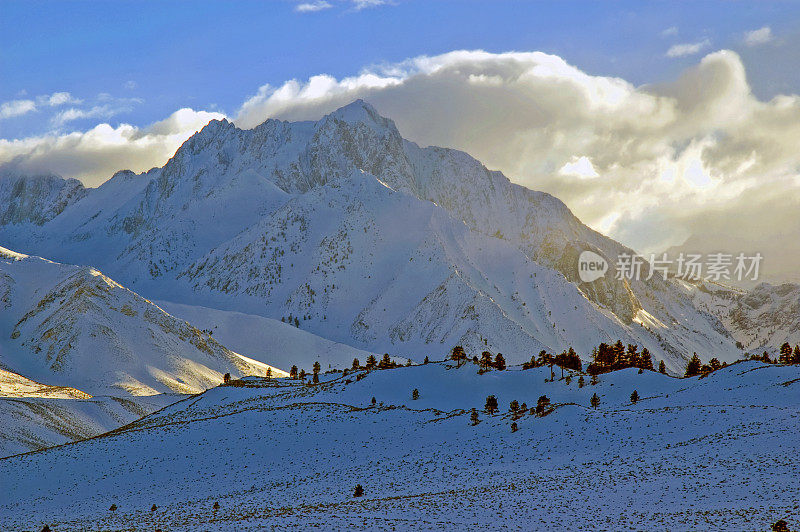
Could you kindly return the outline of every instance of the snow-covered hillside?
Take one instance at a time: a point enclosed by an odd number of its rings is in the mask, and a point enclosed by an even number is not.
[[[558,352],[572,345],[585,356],[599,342],[619,339],[645,345],[675,371],[681,371],[691,353],[732,361],[742,354],[717,316],[696,309],[681,288],[664,281],[621,281],[610,278],[580,284],[576,270],[578,254],[589,248],[613,262],[627,248],[585,227],[557,198],[516,185],[463,152],[435,147],[423,148],[404,140],[393,123],[359,100],[313,122],[268,121],[251,130],[240,130],[227,121],[213,121],[184,143],[165,166],[140,175],[122,171],[39,227],[23,218],[0,225],[0,239],[18,249],[101,269],[148,297],[256,314],[271,318],[300,317],[302,329],[357,347],[419,358],[429,353],[439,355],[460,343],[474,350],[484,347],[505,352],[518,361],[544,348]]]
[[[797,441],[799,367],[740,362],[702,378],[676,379],[651,372],[625,370],[600,376],[599,384],[580,387],[576,379],[547,382],[548,368],[479,374],[471,363],[457,369],[442,363],[370,372],[326,375],[321,385],[309,387],[290,381],[248,379],[249,387],[219,387],[173,405],[109,435],[37,453],[0,460],[5,496],[0,502],[0,528],[86,529],[241,530],[315,528],[326,530],[373,529],[671,529],[765,530],[781,518],[795,526],[800,516],[794,495],[799,491]],[[540,395],[547,395],[556,409],[543,418],[524,411],[515,421],[508,410],[511,399],[534,407]],[[487,394],[497,396],[501,412],[491,416],[482,411]],[[477,426],[470,423],[471,408],[480,410]],[[364,497],[352,497],[357,483],[364,487]],[[601,401],[595,410],[588,405],[595,392]],[[635,389],[642,399],[633,405],[629,397]]]
[[[0,457],[33,451],[97,436],[125,425],[183,398],[174,394],[161,394],[143,397],[114,397],[106,396],[66,398],[64,388],[40,386],[33,395],[12,397],[0,397]]]
[[[226,372],[236,375],[263,374],[267,366],[234,353],[186,322],[173,317],[149,301],[123,287],[93,268],[61,264],[0,249],[0,304],[3,309],[0,319],[0,363],[6,369],[45,384],[72,387],[93,395],[101,394],[148,395],[163,392],[196,393],[219,383]]]

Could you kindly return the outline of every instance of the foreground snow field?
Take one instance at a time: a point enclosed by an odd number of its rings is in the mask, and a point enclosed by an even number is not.
[[[266,528],[377,529],[531,529],[764,530],[780,518],[795,527],[799,521],[800,463],[800,367],[740,362],[701,378],[677,379],[654,373],[625,370],[601,376],[598,384],[578,388],[578,379],[549,381],[550,369],[494,371],[480,376],[472,363],[457,369],[443,363],[368,372],[358,381],[356,373],[322,375],[322,384],[311,387],[288,380],[246,379],[247,387],[222,386],[186,399],[112,433],[86,441],[0,460],[4,496],[0,501],[0,529],[40,529],[46,523],[53,530],[254,530]],[[557,408],[544,418],[525,413],[512,433],[508,402],[514,399],[531,407],[545,393]],[[491,417],[481,410],[488,394],[497,395],[501,412]],[[470,424],[470,408],[480,409],[478,425]],[[597,410],[588,406],[594,392],[601,398]],[[353,498],[355,484],[364,486],[365,496]],[[635,405],[629,401],[633,389],[642,397]],[[420,399],[410,399],[416,387]]]

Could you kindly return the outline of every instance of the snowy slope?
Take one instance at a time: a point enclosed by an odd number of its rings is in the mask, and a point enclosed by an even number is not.
[[[326,323],[308,323],[309,331],[362,348],[433,350],[441,353],[454,340],[491,345],[520,355],[544,347],[556,350],[567,346],[568,333],[581,332],[574,340],[581,351],[610,337],[647,345],[677,371],[692,352],[731,361],[742,355],[730,334],[716,316],[697,310],[679,286],[658,280],[626,282],[610,278],[587,284],[578,281],[576,268],[579,252],[590,248],[614,263],[618,254],[631,251],[583,225],[559,199],[516,185],[463,152],[435,147],[422,148],[403,139],[392,121],[380,116],[369,104],[359,100],[314,122],[267,121],[251,130],[241,130],[226,121],[214,121],[184,143],[166,165],[140,175],[122,171],[34,231],[12,224],[0,225],[0,239],[20,249],[74,263],[95,265],[145,295],[184,303],[208,305],[276,318],[307,309]],[[462,263],[482,263],[475,275],[441,278],[438,274],[453,268],[453,257],[444,257],[429,277],[419,269],[404,282],[394,279],[399,262],[373,264],[367,249],[347,250],[349,234],[328,233],[324,244],[341,269],[345,257],[362,265],[358,272],[372,297],[356,310],[350,301],[342,312],[328,312],[316,303],[328,299],[321,293],[309,307],[310,298],[295,291],[306,285],[335,284],[319,277],[336,273],[326,269],[308,273],[305,280],[298,278],[300,265],[268,270],[283,258],[266,255],[280,238],[298,257],[324,253],[315,242],[288,240],[277,223],[293,224],[291,209],[312,208],[319,223],[337,226],[358,213],[331,212],[325,205],[340,202],[339,182],[350,182],[357,171],[374,177],[395,192],[379,208],[407,221],[411,213],[429,216],[431,204],[457,224],[466,223],[473,245],[461,248]],[[492,240],[503,242],[534,264],[563,274],[526,291],[575,294],[574,286],[595,305],[588,319],[579,305],[553,297],[522,311],[514,299],[535,272],[526,267],[520,272],[498,262],[486,267],[487,256],[471,256],[498,246]],[[379,250],[404,263],[414,259],[398,220],[377,212],[374,227],[362,215],[359,228],[389,238]],[[201,266],[221,259],[226,253],[250,257],[251,265],[240,261],[230,275],[219,269],[207,277]],[[448,241],[451,224],[439,222],[428,229],[427,246]],[[348,204],[369,204],[371,187],[364,187],[365,198],[353,198]],[[190,280],[194,291],[182,290],[174,279]],[[351,278],[349,295],[362,290]],[[466,326],[460,322],[465,314],[475,318]],[[606,326],[610,312],[618,324]],[[286,286],[272,287],[279,279]],[[247,285],[247,293],[234,288]]]
[[[251,380],[252,388],[219,387],[169,407],[113,434],[35,454],[0,460],[7,495],[0,503],[0,526],[7,528],[97,529],[240,530],[315,528],[326,530],[357,529],[557,529],[585,530],[608,529],[685,530],[689,529],[764,530],[780,518],[795,526],[800,518],[795,499],[798,489],[797,423],[800,368],[747,362],[732,365],[701,379],[676,379],[650,372],[623,371],[601,376],[599,384],[578,388],[576,380],[544,383],[547,370],[492,372],[479,376],[471,363],[457,370],[441,364],[372,372],[363,378],[327,376],[323,385],[308,387],[287,382]],[[557,409],[542,419],[527,413],[516,421],[520,430],[512,432],[508,403],[513,398],[532,406],[541,394],[549,395]],[[470,426],[469,408],[481,409],[489,392],[498,396],[502,413],[492,416],[480,412],[478,426]],[[587,407],[593,392],[602,398],[598,410]],[[356,483],[364,486],[364,498],[351,497]],[[628,397],[635,388],[643,399],[632,405]],[[421,391],[418,402],[410,399],[413,387]]]
[[[0,397],[0,457],[38,450],[97,436],[134,421],[182,398],[170,393],[144,397],[129,397],[125,398],[102,396],[87,398],[59,398],[64,393],[62,388],[46,390],[40,388],[35,396],[19,397]]]
[[[267,360],[274,366],[288,370],[294,364],[310,373],[315,362],[319,362],[323,369],[334,368],[349,368],[356,357],[363,365],[370,353],[343,344],[330,341],[280,321],[256,315],[181,304],[162,301],[157,301],[158,306],[172,315],[189,322],[200,329],[210,331],[214,339],[236,352],[257,360]]]
[[[93,268],[59,264],[36,257],[29,257],[0,248],[0,304],[4,308],[0,317],[0,363],[6,369],[45,384],[73,387],[93,395],[102,393],[144,395],[166,392],[195,393],[221,382],[223,373],[242,374],[263,374],[267,365],[241,357],[185,322],[171,316],[147,300],[123,287]]]

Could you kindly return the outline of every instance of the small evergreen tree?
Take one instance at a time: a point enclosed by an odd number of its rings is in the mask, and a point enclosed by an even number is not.
[[[385,353],[382,358],[381,363],[380,361],[379,367],[383,369],[388,368],[393,366],[390,357],[388,353]]]
[[[506,363],[504,358],[502,354],[498,353],[495,358],[494,365],[494,366],[497,370],[502,371],[506,369]]]
[[[709,366],[712,371],[716,371],[722,367],[722,365],[719,360],[715,357],[709,361]]]
[[[427,356],[425,356],[423,364],[428,364],[429,362],[429,357]]]
[[[700,374],[702,366],[701,362],[699,358],[695,352],[687,365],[685,373],[685,377],[692,377]]]
[[[366,361],[366,367],[369,369],[373,368],[377,365],[377,361],[374,355],[370,354]]]
[[[265,374],[266,378],[269,379],[272,377],[272,369],[271,367],[267,367]]]
[[[542,417],[549,413],[551,404],[550,399],[545,395],[541,395],[538,399],[535,411],[538,417]]]
[[[517,400],[512,400],[510,403],[509,410],[512,414],[515,419],[518,415],[520,410],[520,406]]]
[[[666,370],[665,363],[662,359],[659,363],[659,373],[664,374],[666,374]]]
[[[792,349],[791,345],[786,341],[780,348],[780,355],[779,360],[781,364],[790,364],[792,356]]]
[[[462,346],[459,345],[454,347],[451,354],[451,359],[457,362],[457,365],[460,367],[463,361],[466,360],[467,356]]]
[[[477,410],[474,407],[471,412],[471,417],[470,415],[471,423],[473,426],[477,425],[479,421],[479,418]]]
[[[800,364],[800,345],[796,345],[793,352],[792,360],[792,364]]]
[[[295,379],[299,378],[298,377],[298,367],[295,365],[293,365],[290,370],[290,378]]]
[[[371,400],[371,403],[373,406],[376,405],[376,401],[377,402],[375,397],[373,396]]]
[[[599,406],[600,400],[596,393],[594,393],[590,400],[590,405],[595,409]]]
[[[320,372],[321,368],[319,361],[316,361],[313,366],[312,368],[314,374],[318,374]]]
[[[495,413],[498,409],[498,403],[497,398],[493,395],[489,395],[486,400],[485,407],[486,412],[491,415]]]
[[[360,362],[358,358],[354,358],[352,364],[352,369],[355,370],[359,369],[360,365]]]
[[[516,422],[512,422],[511,427],[511,431],[512,433],[517,431],[518,429],[517,423]]]
[[[364,495],[364,490],[361,484],[357,484],[354,490],[354,492],[353,496],[356,497],[360,497]]]
[[[481,356],[480,365],[481,369],[486,370],[493,365],[493,360],[490,351],[484,351]]]
[[[224,384],[229,384],[231,379],[231,377],[230,373],[225,373],[223,377],[223,380]]]
[[[217,501],[216,500],[212,508],[213,508],[214,512],[215,511],[219,510],[220,506],[219,502]]]
[[[113,512],[117,510],[117,506],[116,504],[112,504],[108,510]]]
[[[304,380],[306,376],[306,373],[304,369],[301,369],[299,373],[299,378],[302,380]]]
[[[582,388],[584,386],[585,382],[583,375],[581,375],[578,380],[578,384],[579,388]]]
[[[415,388],[412,392],[412,400],[418,400],[420,395],[418,389]]]
[[[571,383],[571,376],[569,375],[567,375],[565,379],[565,383],[566,385],[570,385]]]
[[[595,385],[598,384],[599,380],[596,374],[593,374],[591,378],[590,383],[591,385]]]
[[[634,390],[631,395],[630,398],[632,404],[634,404],[639,400],[639,396],[637,391],[635,390]]]

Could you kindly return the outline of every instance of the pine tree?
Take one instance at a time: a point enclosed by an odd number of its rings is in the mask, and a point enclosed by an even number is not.
[[[299,378],[298,377],[298,367],[295,365],[293,365],[290,370],[290,378],[295,379]]]
[[[484,351],[481,356],[480,365],[481,369],[486,370],[493,365],[493,360],[490,351]]]
[[[112,504],[108,510],[113,512],[117,510],[117,506],[116,504]]]
[[[473,426],[477,425],[479,421],[478,413],[476,409],[474,407],[471,412],[471,417],[470,415],[471,423]]]
[[[231,377],[230,373],[225,373],[223,377],[223,380],[224,384],[229,384],[231,379]]]
[[[792,360],[792,364],[800,364],[800,345],[796,345],[793,352]]]
[[[420,395],[418,389],[414,389],[412,392],[412,400],[418,400]]]
[[[354,490],[354,492],[353,496],[356,497],[360,497],[364,495],[364,490],[361,484],[357,484]]]
[[[375,397],[373,396],[371,399],[371,403],[373,406],[376,405],[376,401],[377,402]]]
[[[632,404],[634,404],[639,400],[639,396],[637,391],[635,390],[634,390],[631,395],[630,398]]]
[[[715,357],[709,361],[709,366],[713,372],[723,367],[719,360]]]
[[[659,373],[664,374],[666,374],[666,370],[665,363],[662,359],[659,363]]]
[[[380,361],[379,367],[385,369],[393,366],[390,357],[388,353],[385,353],[382,358],[381,363]]]
[[[369,369],[373,368],[377,365],[377,361],[374,355],[370,354],[366,361],[366,367]]]
[[[520,410],[520,406],[517,400],[512,400],[510,403],[509,409],[515,419],[518,416]]]
[[[647,348],[643,348],[640,357],[640,367],[647,370],[653,370],[653,366],[651,354]]]
[[[319,361],[316,361],[313,365],[312,369],[314,374],[318,374],[320,372],[321,368]]]
[[[494,365],[494,366],[497,370],[502,371],[506,369],[506,363],[504,358],[502,354],[498,353],[495,358]]]
[[[358,358],[354,358],[352,364],[352,369],[355,370],[359,369],[360,365],[360,362]]]
[[[485,407],[485,411],[490,415],[495,413],[498,409],[498,403],[497,398],[493,395],[489,395],[486,400]]]
[[[536,405],[535,412],[537,416],[542,417],[549,413],[550,407],[550,400],[545,394],[539,397]]]
[[[584,386],[585,382],[583,375],[582,374],[579,378],[578,383],[579,388],[581,388]]]
[[[511,431],[512,433],[517,431],[518,429],[517,423],[516,422],[512,422],[511,427]]]
[[[272,369],[271,367],[267,367],[265,374],[266,378],[269,379],[272,377]]]
[[[690,377],[695,376],[700,374],[702,366],[701,362],[699,358],[695,352],[687,365],[685,373],[685,377]]]
[[[780,355],[779,360],[781,364],[790,364],[791,362],[792,349],[789,343],[785,342],[780,348]]]
[[[423,364],[428,364],[429,362],[429,358],[427,355],[424,360]]]
[[[598,384],[599,380],[597,376],[598,375],[592,375],[590,382],[591,385],[594,385]]]
[[[467,356],[462,346],[459,345],[454,347],[451,354],[451,359],[457,362],[457,365],[460,367],[462,363],[467,357]]]
[[[600,402],[600,398],[598,397],[596,393],[594,393],[590,400],[590,405],[595,409],[599,406]]]

